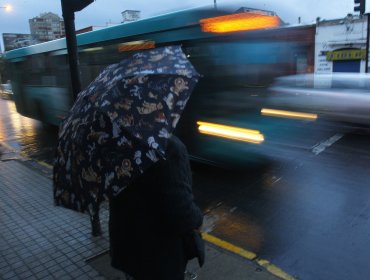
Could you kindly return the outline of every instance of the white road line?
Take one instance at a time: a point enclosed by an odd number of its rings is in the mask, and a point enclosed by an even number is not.
[[[274,184],[278,182],[283,178],[281,177],[279,178],[278,178],[271,183]]]
[[[333,144],[339,140],[345,135],[343,134],[335,134],[335,135],[326,140],[319,143],[313,146],[312,151],[315,155],[317,155],[324,151],[325,149]]]

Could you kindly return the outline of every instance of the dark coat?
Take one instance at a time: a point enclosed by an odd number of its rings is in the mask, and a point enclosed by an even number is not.
[[[155,164],[119,195],[110,201],[110,219],[109,223],[111,263],[113,267],[120,269],[131,275],[137,280],[172,280],[183,279],[187,260],[184,243],[184,236],[201,226],[203,218],[201,211],[193,201],[191,171],[187,152],[185,147],[178,138],[172,137],[169,141],[165,160],[161,160]]]

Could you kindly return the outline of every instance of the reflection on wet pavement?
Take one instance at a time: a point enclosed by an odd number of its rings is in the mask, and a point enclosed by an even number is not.
[[[0,143],[4,143],[13,148],[16,152],[33,159],[45,161],[50,164],[52,164],[57,138],[57,127],[46,127],[41,122],[25,117],[24,117],[17,113],[15,104],[13,101],[9,100],[0,99]]]

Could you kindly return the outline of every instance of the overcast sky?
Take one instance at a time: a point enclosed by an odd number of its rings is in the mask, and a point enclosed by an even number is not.
[[[122,19],[121,12],[125,10],[137,10],[141,11],[141,18],[150,17],[164,13],[182,9],[214,4],[214,0],[118,0],[96,0],[82,11],[76,13],[76,29],[80,29],[88,26],[105,26],[107,22],[119,23]],[[269,0],[247,1],[249,0],[235,2],[228,0],[217,0],[217,5],[220,6],[232,3],[233,6],[238,7],[243,6],[275,11],[285,22],[293,23],[297,23],[299,16],[303,23],[309,23],[314,21],[318,17],[325,19],[341,18],[345,16],[349,13],[353,13],[354,0]],[[30,33],[28,19],[38,16],[42,13],[47,12],[52,12],[62,16],[60,0],[0,0],[0,6],[4,6],[9,3],[14,9],[10,12],[6,12],[5,9],[0,9],[0,34],[5,33]],[[0,40],[2,46],[2,40]]]

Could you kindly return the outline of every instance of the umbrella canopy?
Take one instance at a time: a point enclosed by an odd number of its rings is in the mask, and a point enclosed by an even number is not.
[[[53,175],[54,189],[54,200],[56,204],[82,212],[87,210],[91,216],[96,214],[99,208],[99,204],[107,197],[114,197],[127,187],[132,181],[158,160],[166,157],[165,151],[168,139],[175,128],[183,110],[198,79],[199,75],[186,57],[179,46],[171,46],[138,52],[119,63],[108,66],[100,74],[85,90],[81,92],[66,118],[61,122]]]

